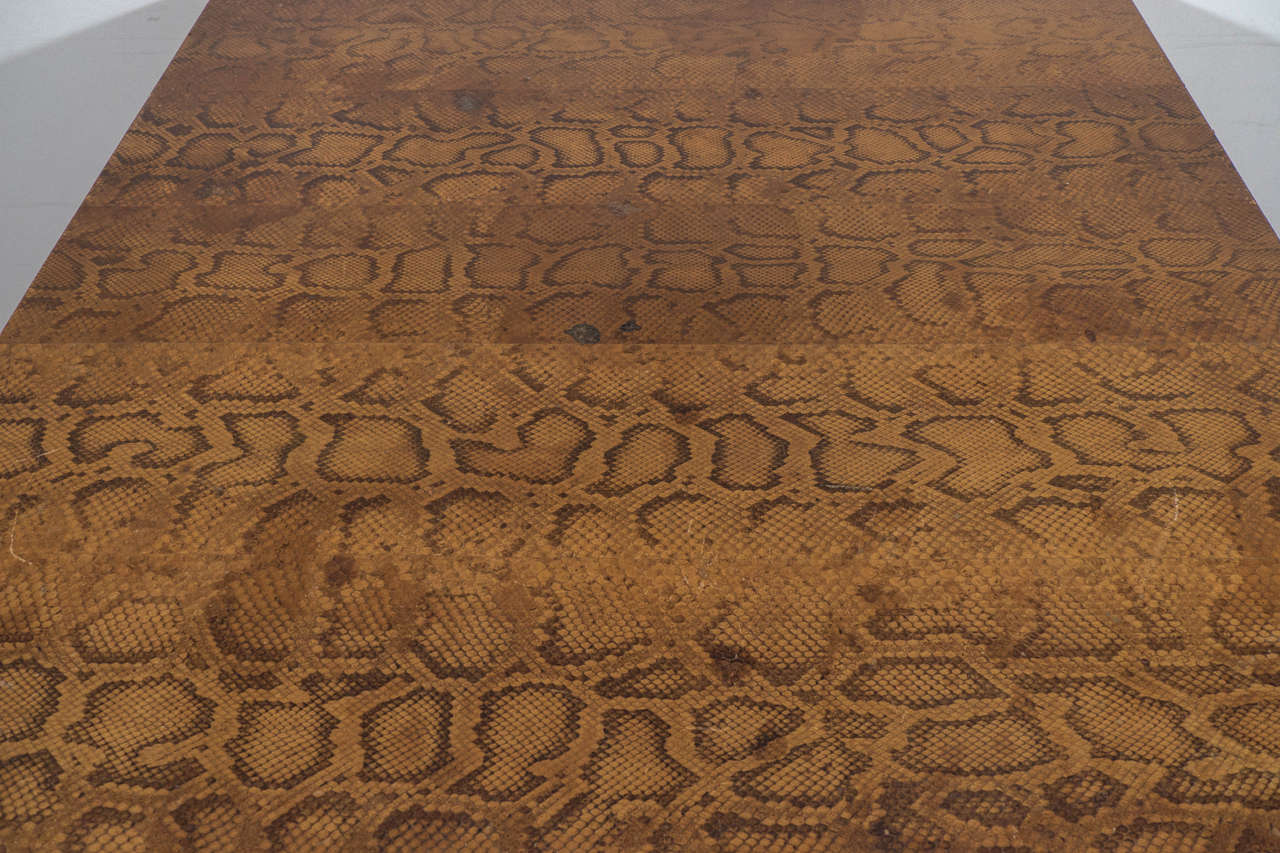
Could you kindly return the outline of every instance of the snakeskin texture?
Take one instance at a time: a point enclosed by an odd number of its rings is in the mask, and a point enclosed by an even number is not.
[[[0,338],[0,849],[17,851],[468,850],[931,850],[1268,851],[1280,841],[1280,245],[1128,0],[479,0],[212,0]]]

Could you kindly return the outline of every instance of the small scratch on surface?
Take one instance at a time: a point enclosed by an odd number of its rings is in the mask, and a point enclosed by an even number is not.
[[[54,447],[48,450],[26,457],[33,461],[45,459],[57,453],[66,451],[66,448]],[[11,464],[15,461],[19,461],[21,460],[5,459],[4,461]]]
[[[32,562],[16,553],[14,546],[15,544],[18,515],[15,515],[9,534],[9,541],[8,550],[11,556],[25,564],[29,564]]]

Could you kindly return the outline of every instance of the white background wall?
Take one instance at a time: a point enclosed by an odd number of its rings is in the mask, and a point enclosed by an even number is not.
[[[205,4],[204,0],[0,0],[0,322],[6,320]],[[1280,14],[1280,0],[1134,0],[1274,227],[1280,223]]]
[[[0,322],[6,321],[206,3],[202,0],[0,0]]]
[[[1274,228],[1280,231],[1280,0],[1133,0]]]

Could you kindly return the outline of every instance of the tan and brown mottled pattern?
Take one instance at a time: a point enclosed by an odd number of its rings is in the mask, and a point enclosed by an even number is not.
[[[213,0],[0,337],[0,842],[3,850],[1001,850],[1265,851],[1280,845],[1280,245],[1127,0],[864,0],[860,2]]]

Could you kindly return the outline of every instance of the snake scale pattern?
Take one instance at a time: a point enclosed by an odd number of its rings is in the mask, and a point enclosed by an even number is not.
[[[0,849],[16,851],[630,850],[1277,851],[1280,835],[1280,244],[1128,0],[212,0],[6,327],[0,348]]]

